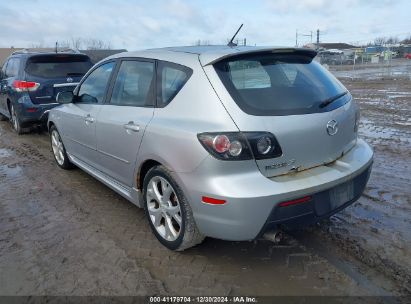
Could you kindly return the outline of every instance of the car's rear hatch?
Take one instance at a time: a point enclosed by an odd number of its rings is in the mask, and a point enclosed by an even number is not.
[[[253,131],[266,131],[273,134],[281,147],[282,155],[278,157],[264,158],[256,160],[258,168],[265,176],[270,177],[306,169],[334,161],[347,151],[354,145],[357,135],[355,129],[357,107],[353,104],[351,96],[340,82],[313,60],[314,52],[290,49],[232,55],[213,62],[213,67],[205,65],[205,69],[212,83],[229,113],[240,130],[244,132]]]
[[[30,98],[34,104],[45,104],[55,102],[55,99],[58,92],[73,90],[84,75],[92,65],[92,64],[88,56],[81,54],[65,54],[57,53],[55,54],[43,54],[35,55],[29,58],[26,64],[25,71],[25,80],[29,82],[34,82],[39,84],[38,89],[29,91]]]

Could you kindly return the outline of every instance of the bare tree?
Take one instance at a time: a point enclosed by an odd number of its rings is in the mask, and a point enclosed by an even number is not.
[[[111,45],[110,42],[106,42],[99,39],[90,38],[90,39],[85,40],[84,43],[87,50],[99,50],[104,49],[108,50],[111,49]]]
[[[61,49],[66,49],[70,48],[70,41],[68,40],[64,40],[66,41],[58,41],[57,44],[58,48]]]
[[[192,44],[196,46],[207,45],[211,45],[211,44],[209,40],[201,40],[199,39],[197,40]]]
[[[385,44],[387,39],[385,38],[387,37],[378,37],[374,39],[374,45],[383,45]]]
[[[396,44],[400,42],[399,38],[394,36],[392,36],[388,38],[387,37],[386,42],[388,44]]]
[[[411,34],[410,36],[406,38],[401,41],[402,44],[411,44]]]
[[[38,42],[36,43],[32,43],[30,46],[30,48],[43,48],[45,47],[43,42]]]
[[[73,37],[66,40],[61,40],[57,41],[58,49],[70,49],[77,50],[81,49],[94,50],[102,50],[106,49],[107,50],[112,49],[110,42],[104,41],[99,39],[91,38],[86,39],[79,37]],[[30,45],[31,48],[43,48],[48,47],[53,48],[56,46],[45,46],[43,42],[37,42]]]
[[[72,37],[70,43],[71,41],[71,46],[72,48],[77,50],[81,49],[84,41],[85,40],[79,37]]]

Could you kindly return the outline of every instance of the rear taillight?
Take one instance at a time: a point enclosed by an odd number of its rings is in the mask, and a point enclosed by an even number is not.
[[[39,83],[26,81],[16,80],[14,80],[12,85],[15,91],[20,92],[34,91],[37,90],[40,85]]]
[[[282,151],[275,137],[271,133],[265,132],[219,132],[217,133],[204,133],[198,134],[199,141],[210,154],[218,159],[225,160],[237,160],[264,159],[278,157],[282,155]]]
[[[279,144],[274,135],[268,132],[244,132],[245,136],[246,136],[252,150],[255,159],[259,160],[262,159],[267,159],[279,157],[282,155],[282,150]]]
[[[198,134],[198,138],[200,142],[207,151],[213,156],[219,159],[226,160],[247,160],[252,159],[252,155],[245,137],[242,133],[238,132],[223,132],[221,133],[204,133]]]

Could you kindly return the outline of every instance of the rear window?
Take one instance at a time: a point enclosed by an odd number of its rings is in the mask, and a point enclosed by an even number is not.
[[[214,64],[217,73],[232,97],[241,109],[248,114],[261,116],[280,115],[289,115],[315,113],[329,111],[348,102],[351,98],[349,94],[342,96],[327,107],[319,106],[326,100],[343,94],[346,90],[338,80],[309,56],[301,54],[282,54],[264,53],[238,56],[229,58]]]
[[[32,76],[46,78],[59,78],[73,76],[82,76],[91,68],[92,64],[88,56],[84,56],[62,55],[58,55],[52,56],[48,55],[46,56],[35,56],[29,59],[25,68],[26,73]]]

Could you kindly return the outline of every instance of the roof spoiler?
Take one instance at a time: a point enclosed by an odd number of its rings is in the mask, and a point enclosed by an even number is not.
[[[13,55],[20,54],[40,54],[59,53],[76,54],[80,54],[81,53],[77,50],[66,48],[68,49],[61,49],[56,52],[50,49],[32,49],[26,48],[21,50],[15,51],[11,54]]]
[[[212,65],[215,63],[228,58],[233,57],[252,54],[292,54],[306,56],[312,58],[318,55],[316,50],[305,48],[265,48],[257,49],[253,48],[245,49],[233,49],[237,51],[235,51],[225,54],[221,56],[213,56],[201,55],[201,61],[204,66],[208,65]]]

